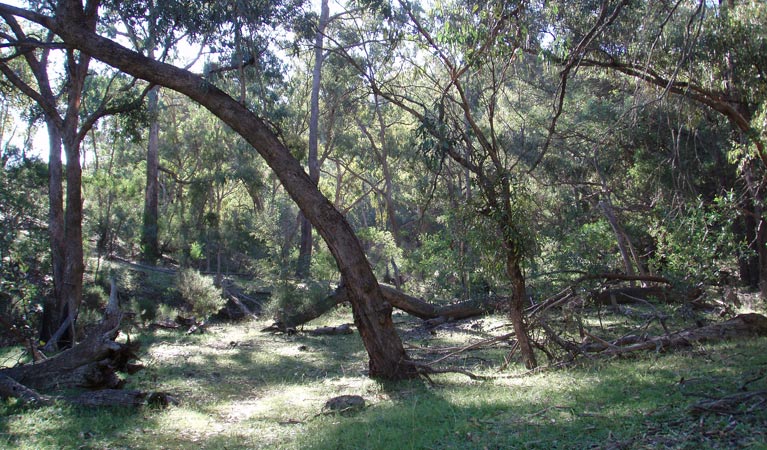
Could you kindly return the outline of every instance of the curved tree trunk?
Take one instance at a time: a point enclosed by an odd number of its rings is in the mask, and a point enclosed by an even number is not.
[[[182,93],[206,108],[228,125],[254,147],[278,177],[288,193],[326,242],[338,265],[344,281],[351,293],[355,322],[369,356],[369,373],[372,378],[399,379],[417,376],[417,370],[409,361],[401,341],[394,328],[391,317],[392,306],[384,301],[380,288],[358,240],[351,227],[340,212],[324,197],[298,162],[266,124],[248,109],[206,80],[188,71],[147,58],[116,43],[89,31],[81,24],[82,2],[71,0],[60,4],[56,19],[8,6],[0,6],[0,10],[25,17],[55,32],[66,43],[129,74]]]

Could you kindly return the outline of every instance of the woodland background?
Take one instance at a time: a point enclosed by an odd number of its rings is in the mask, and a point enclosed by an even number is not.
[[[410,358],[392,321],[392,305],[437,327],[451,320],[497,312],[510,319],[514,344],[505,362],[532,368],[594,351],[583,325],[553,327],[538,317],[555,309],[567,319],[578,307],[583,320],[594,319],[597,306],[620,314],[624,303],[647,309],[660,334],[671,337],[666,318],[687,330],[732,318],[744,309],[763,313],[767,291],[767,231],[764,208],[767,185],[767,5],[757,1],[480,1],[304,3],[300,1],[29,2],[21,7],[1,4],[0,193],[0,333],[8,348],[25,348],[29,360],[42,361],[78,342],[128,323],[139,329],[207,326],[254,314],[274,322],[271,330],[290,333],[344,301],[352,302],[353,320],[367,351],[369,376],[386,379],[415,378],[442,370]],[[125,315],[110,317],[110,288]],[[618,354],[616,341],[597,339],[601,350]],[[764,334],[762,322],[746,331]]]

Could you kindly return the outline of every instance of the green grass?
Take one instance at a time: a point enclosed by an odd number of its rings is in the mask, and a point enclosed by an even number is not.
[[[605,360],[586,360],[570,368],[525,375],[515,361],[506,372],[497,372],[509,347],[506,342],[489,349],[466,353],[454,361],[479,374],[497,377],[489,381],[474,381],[456,374],[434,376],[434,386],[422,380],[383,384],[365,377],[366,357],[358,336],[274,335],[258,331],[268,324],[267,320],[241,324],[213,326],[206,335],[188,335],[169,331],[145,332],[130,336],[142,342],[142,359],[147,368],[130,378],[129,388],[172,392],[181,402],[180,406],[134,410],[116,408],[84,409],[61,405],[29,409],[9,400],[0,404],[0,448],[41,449],[164,449],[189,448],[216,449],[262,448],[301,449],[441,449],[528,448],[534,449],[645,448],[703,449],[712,448],[767,448],[767,408],[744,405],[735,415],[693,417],[687,409],[705,396],[722,396],[736,392],[744,382],[767,372],[767,338],[692,347],[681,352],[635,356]],[[437,331],[436,335],[415,332],[416,323],[399,315],[395,319],[407,343],[424,348],[459,345],[508,331],[494,328],[504,323],[502,318],[489,318]],[[324,401],[341,394],[363,395],[368,407],[357,413],[322,415]],[[340,309],[316,325],[336,324],[351,321],[348,309]],[[749,390],[767,389],[767,380],[760,379],[748,385]]]

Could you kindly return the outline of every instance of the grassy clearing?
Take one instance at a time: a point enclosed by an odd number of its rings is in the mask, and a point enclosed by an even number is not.
[[[767,448],[767,408],[744,404],[736,415],[693,417],[687,409],[705,396],[722,396],[737,392],[743,383],[767,372],[766,338],[693,347],[686,351],[670,354],[653,354],[601,361],[586,361],[571,368],[523,376],[517,365],[502,373],[496,371],[508,349],[508,344],[464,354],[456,361],[479,374],[499,377],[490,381],[472,381],[460,374],[434,377],[435,385],[420,381],[381,383],[365,378],[366,357],[358,336],[275,335],[259,332],[268,321],[212,327],[207,334],[190,336],[168,331],[144,332],[130,336],[141,341],[146,369],[131,378],[130,388],[169,391],[181,399],[181,405],[164,409],[127,410],[114,408],[82,409],[61,405],[32,409],[22,408],[11,401],[0,404],[0,448],[41,449],[120,449],[231,448],[337,449],[594,448]],[[431,348],[464,344],[505,332],[503,318],[488,318],[437,331],[435,336],[418,328],[416,323],[400,315],[394,317],[407,343],[419,349],[414,354],[424,354]],[[324,401],[341,394],[363,395],[369,405],[362,411],[351,414],[322,415]],[[316,325],[338,324],[351,321],[349,310],[342,308]],[[749,390],[767,389],[767,381],[760,379],[747,385]],[[613,327],[623,319],[606,317]]]

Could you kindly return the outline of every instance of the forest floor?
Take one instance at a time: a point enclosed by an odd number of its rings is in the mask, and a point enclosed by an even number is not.
[[[212,325],[204,335],[171,330],[133,331],[129,339],[142,342],[141,359],[147,369],[129,378],[128,388],[169,392],[181,402],[177,406],[136,409],[108,408],[87,409],[60,404],[41,407],[24,407],[11,400],[0,403],[0,448],[41,449],[238,449],[242,448],[297,449],[486,449],[502,448],[573,449],[579,448],[642,449],[767,448],[767,338],[723,342],[709,345],[696,344],[685,350],[666,353],[651,352],[607,359],[584,359],[570,366],[528,373],[514,359],[506,370],[499,370],[511,347],[507,341],[455,355],[448,363],[491,379],[477,382],[462,374],[434,375],[431,379],[382,384],[366,377],[366,356],[358,335],[316,336],[300,331],[291,335],[261,332],[271,321],[257,320],[235,324]],[[428,331],[419,321],[397,312],[394,318],[407,346],[415,357],[434,360],[471,343],[510,332],[502,316],[450,323]],[[338,395],[360,395],[366,400],[365,407],[335,414],[322,410],[327,400]],[[632,316],[602,313],[588,325],[601,332],[634,325]],[[695,410],[702,402],[745,392],[756,393],[717,412]],[[338,325],[352,321],[350,309],[341,307],[310,326]],[[19,350],[5,349],[0,361],[13,364]]]

